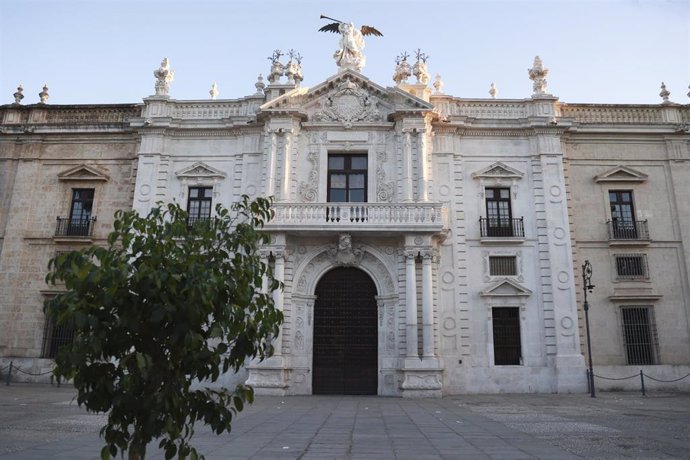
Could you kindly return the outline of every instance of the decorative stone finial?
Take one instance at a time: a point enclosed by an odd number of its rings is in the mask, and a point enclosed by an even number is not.
[[[170,64],[167,57],[162,60],[160,68],[156,70],[153,73],[156,79],[155,88],[155,92],[156,96],[169,96],[169,84],[174,78],[174,71],[170,69]]]
[[[21,102],[24,97],[22,84],[20,83],[17,88],[17,92],[14,93],[13,96],[15,100],[14,104],[21,104]]]
[[[285,74],[288,79],[288,84],[294,84],[298,87],[303,79],[301,64],[303,58],[299,53],[292,49],[289,49],[288,55],[290,58],[285,68]]]
[[[533,81],[533,96],[542,95],[546,94],[547,86],[546,76],[548,75],[549,70],[543,66],[542,62],[539,56],[535,56],[533,63],[533,67],[530,69],[528,69],[529,78]]]
[[[418,82],[416,83],[427,84],[430,78],[426,62],[428,60],[429,56],[421,52],[421,49],[417,49],[415,54],[417,60],[412,70]]]
[[[433,86],[435,89],[436,94],[442,94],[444,83],[441,78],[440,74],[436,74],[435,79]]]
[[[397,85],[406,82],[408,78],[412,75],[412,71],[411,67],[407,61],[407,59],[409,56],[407,52],[404,52],[395,58],[396,66],[394,73],[393,79]]]
[[[264,79],[262,75],[263,74],[259,74],[257,78],[257,82],[255,84],[256,91],[256,95],[263,95],[265,86]]]
[[[492,82],[490,86],[489,95],[490,93],[491,98],[496,98],[497,94],[498,96],[498,91],[494,83]]]
[[[687,94],[688,97],[690,97],[690,90]],[[689,84],[688,89],[690,89],[690,85]]]
[[[216,82],[213,82],[213,83],[209,92],[210,95],[212,100],[215,100],[217,97],[219,93],[218,87]]]
[[[668,91],[664,82],[661,82],[661,91],[659,95],[663,100],[662,104],[670,104],[673,103],[669,100],[670,92]]]
[[[275,49],[271,57],[267,57],[271,62],[271,66],[269,74],[267,78],[270,84],[274,84],[278,82],[280,78],[285,72],[285,66],[280,62],[280,58],[283,54],[280,49]]]
[[[49,98],[48,87],[46,82],[43,87],[41,92],[38,94],[40,99],[40,104],[45,104]]]

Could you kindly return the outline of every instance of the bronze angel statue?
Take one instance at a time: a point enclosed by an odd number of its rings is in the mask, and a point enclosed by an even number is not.
[[[383,34],[375,28],[370,26],[362,26],[359,30],[351,23],[347,23],[322,15],[321,19],[328,19],[336,22],[331,23],[319,29],[322,32],[329,32],[338,33],[342,36],[339,43],[340,47],[333,55],[340,70],[351,69],[360,72],[365,65],[366,59],[361,50],[365,47],[363,36],[366,35],[383,36]]]

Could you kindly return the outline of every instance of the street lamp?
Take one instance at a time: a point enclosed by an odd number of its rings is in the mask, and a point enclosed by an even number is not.
[[[589,312],[589,304],[587,298],[587,294],[592,292],[592,290],[595,286],[591,284],[591,280],[593,271],[591,264],[587,259],[582,266],[584,301],[584,308],[586,324],[589,370],[589,378],[590,394],[592,398],[596,397],[595,394],[594,379],[592,357],[590,332],[588,310]]]

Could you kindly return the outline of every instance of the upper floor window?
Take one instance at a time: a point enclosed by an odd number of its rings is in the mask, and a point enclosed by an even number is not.
[[[648,272],[648,266],[645,254],[616,254],[615,257],[617,279],[646,279],[649,277]]]
[[[190,225],[199,220],[207,220],[211,217],[212,194],[212,187],[190,187],[189,192],[188,205],[187,209],[188,215],[188,222]]]
[[[517,276],[517,269],[516,256],[489,256],[489,272],[490,276]]]
[[[58,217],[57,221],[56,236],[82,237],[91,236],[95,219],[92,215],[94,196],[94,189],[89,189],[72,189],[72,195],[69,218],[64,218]]]
[[[353,155],[337,154],[328,156],[328,194],[327,198],[329,202],[367,202],[367,172],[368,164],[367,155]]]
[[[633,203],[633,195],[632,191],[626,190],[613,190],[609,192],[609,198],[611,213],[611,220],[614,238],[630,238],[635,239],[637,236],[637,231],[635,223],[635,215]]]
[[[510,188],[485,188],[486,206],[486,230],[485,235],[491,237],[514,236],[510,194]]]

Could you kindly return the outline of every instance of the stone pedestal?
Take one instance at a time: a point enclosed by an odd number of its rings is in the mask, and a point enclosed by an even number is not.
[[[403,371],[404,379],[401,386],[403,398],[442,398],[442,384],[441,380],[442,374],[442,369],[438,358],[405,358]]]
[[[255,394],[260,395],[283,396],[287,394],[287,373],[283,356],[274,356],[261,362],[253,362],[248,366],[249,376],[245,384],[254,388]]]

